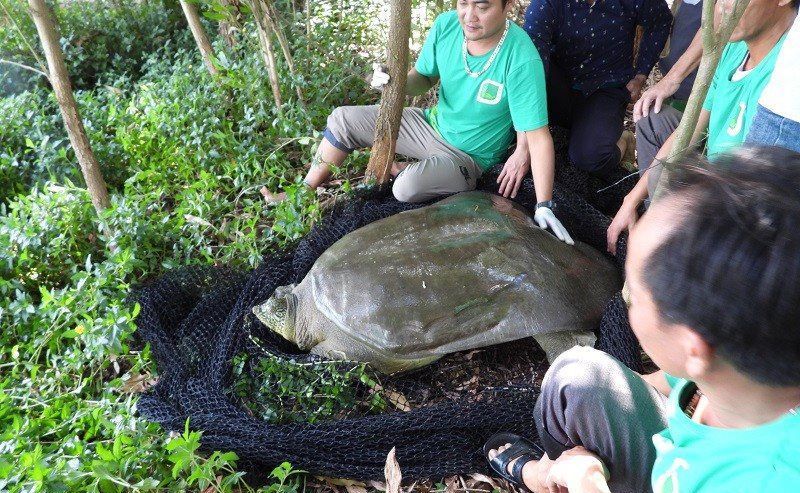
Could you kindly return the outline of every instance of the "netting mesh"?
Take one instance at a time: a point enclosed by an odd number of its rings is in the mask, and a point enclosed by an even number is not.
[[[268,257],[254,271],[242,272],[223,267],[183,268],[135,290],[130,299],[141,304],[137,335],[150,344],[159,370],[158,384],[138,401],[141,414],[171,430],[182,430],[187,417],[193,429],[203,430],[202,443],[207,450],[234,450],[254,480],[279,463],[287,460],[295,467],[319,475],[365,480],[382,478],[387,453],[394,446],[405,479],[435,478],[488,470],[479,448],[496,431],[510,431],[536,438],[531,411],[547,364],[543,353],[531,339],[450,355],[414,373],[388,377],[352,361],[326,361],[317,356],[305,354],[273,334],[251,314],[251,308],[267,299],[278,286],[301,281],[318,257],[339,238],[364,225],[396,213],[426,205],[400,203],[384,192],[343,201],[335,205],[293,251]],[[616,209],[633,182],[599,194],[594,180],[568,166],[558,164],[554,197],[558,205],[557,214],[573,237],[604,251],[609,217],[601,211]],[[641,366],[639,347],[627,324],[627,313],[620,297],[611,300],[598,330],[598,346],[638,371]],[[536,202],[531,178],[527,178],[516,201],[532,212]],[[483,176],[478,189],[495,192],[499,166]],[[563,134],[556,133],[558,163],[564,162]]]

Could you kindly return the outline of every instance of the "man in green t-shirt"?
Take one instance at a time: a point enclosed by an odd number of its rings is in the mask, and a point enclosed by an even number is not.
[[[706,153],[712,161],[715,156],[744,142],[757,107],[760,95],[769,80],[784,39],[796,16],[799,0],[751,0],[722,55],[695,129],[693,143],[706,136]],[[681,113],[672,108],[665,108],[659,113],[653,112],[637,121],[637,149],[641,175],[639,182],[626,197],[608,229],[608,250],[615,253],[617,239],[622,231],[628,230],[637,220],[637,209],[654,191],[662,169],[661,164],[672,151],[674,131],[680,121]],[[731,8],[730,1],[717,0],[715,9]]]
[[[421,202],[443,195],[474,189],[477,180],[483,172],[504,160],[516,134],[516,148],[506,160],[498,181],[501,195],[514,197],[531,167],[538,204],[534,218],[541,228],[550,228],[559,239],[572,244],[571,237],[553,213],[554,146],[548,127],[544,72],[540,57],[528,35],[507,17],[514,3],[509,0],[460,0],[455,11],[446,12],[437,17],[428,35],[416,64],[409,72],[406,93],[411,96],[423,94],[440,81],[438,104],[431,109],[405,108],[396,145],[397,153],[416,160],[406,166],[396,163],[392,170],[395,177],[393,192],[398,201]],[[305,179],[308,187],[317,188],[331,177],[331,167],[339,167],[353,149],[368,147],[373,143],[378,106],[337,107],[330,116],[317,154]],[[378,68],[373,76],[372,86],[378,88],[388,83],[388,76]]]
[[[778,147],[760,147],[717,156],[716,167],[697,159],[683,161],[669,178],[664,197],[654,204],[631,231],[625,272],[630,294],[629,320],[642,348],[662,371],[640,376],[607,354],[593,348],[574,348],[557,357],[543,379],[541,393],[532,413],[543,448],[508,433],[492,436],[485,449],[495,471],[535,492],[696,493],[800,492],[800,229],[800,154]]]

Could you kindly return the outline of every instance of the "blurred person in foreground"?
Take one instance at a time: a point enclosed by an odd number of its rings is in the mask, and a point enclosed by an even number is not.
[[[749,131],[762,92],[769,81],[786,36],[796,17],[799,0],[751,0],[724,50],[707,95],[692,137],[692,146],[697,145],[704,137],[707,157],[713,161],[717,155],[742,144]],[[627,195],[607,231],[607,249],[615,255],[618,236],[634,224],[638,217],[638,208],[648,197],[652,197],[662,171],[662,165],[673,150],[674,132],[681,118],[673,112],[661,111],[642,118],[636,124],[637,144],[640,178],[639,182]],[[720,22],[722,11],[732,11],[737,0],[717,0],[715,22]]]
[[[625,273],[630,290],[629,322],[643,348],[661,370],[645,376],[635,373],[610,356],[593,348],[574,348],[555,360],[545,376],[533,414],[546,454],[531,442],[509,433],[492,436],[485,449],[493,470],[534,492],[752,492],[789,493],[798,491],[800,475],[800,281],[800,155],[778,147],[745,149],[719,157],[715,163],[685,161],[670,177],[665,193],[632,229]]]

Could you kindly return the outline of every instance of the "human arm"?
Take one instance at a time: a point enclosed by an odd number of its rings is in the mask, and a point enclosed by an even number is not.
[[[516,132],[516,148],[508,158],[502,170],[497,179],[499,186],[498,193],[505,197],[515,198],[524,178],[527,174],[531,164],[531,155],[530,155],[526,132]]]
[[[607,231],[607,250],[612,254],[616,255],[616,244],[620,234],[633,226],[638,219],[637,209],[648,196],[648,184],[649,176],[655,166],[659,166],[672,154],[675,137],[674,131],[666,140],[657,153],[653,163],[649,163],[648,167],[642,174],[636,186],[625,197],[619,210],[615,215]],[[710,119],[710,111],[702,109],[690,143],[690,147],[696,145],[707,129]]]
[[[610,476],[607,469],[598,456],[581,446],[577,446],[562,453],[551,465],[544,485],[548,491],[561,491],[565,488],[571,493],[609,493],[608,480]]]
[[[437,76],[427,76],[419,73],[416,68],[412,67],[408,73],[406,85],[406,95],[413,97],[418,96],[425,93],[437,83],[439,79]]]
[[[537,203],[552,201],[555,163],[555,152],[552,137],[546,125],[537,129],[524,132],[527,142],[531,159],[531,165]],[[550,228],[558,239],[570,245],[575,243],[562,224],[556,217],[549,206],[536,207],[534,219],[542,229]]]
[[[702,40],[699,29],[691,43],[669,71],[659,82],[645,92],[636,104],[633,113],[634,122],[649,115],[651,105],[654,113],[659,113],[664,101],[673,95],[677,91],[681,84],[699,65],[702,55]]]

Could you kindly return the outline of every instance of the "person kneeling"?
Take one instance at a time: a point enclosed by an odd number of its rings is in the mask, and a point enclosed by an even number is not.
[[[404,166],[396,162],[391,173],[396,176],[393,186],[394,197],[403,202],[423,202],[440,196],[474,189],[481,174],[504,159],[516,133],[516,149],[506,161],[498,180],[501,195],[515,197],[532,164],[537,204],[535,219],[541,228],[550,228],[559,239],[572,245],[572,239],[554,214],[552,197],[555,156],[553,142],[548,127],[544,71],[541,59],[533,43],[523,29],[507,18],[514,3],[510,0],[462,0],[456,10],[439,14],[427,37],[415,66],[409,71],[406,92],[411,96],[423,94],[440,81],[438,104],[432,109],[404,108],[396,144],[397,153],[417,161]],[[349,106],[335,109],[330,116],[318,152],[304,181],[310,188],[317,188],[331,177],[331,168],[340,166],[353,150],[373,145],[378,106]],[[372,81],[372,87],[379,88],[389,82],[389,76],[376,66]]]
[[[670,178],[666,193],[632,229],[626,271],[630,295],[630,323],[643,348],[662,370],[640,377],[606,354],[590,348],[575,348],[558,357],[545,376],[534,415],[546,454],[538,462],[534,444],[505,433],[487,444],[493,468],[535,491],[604,492],[796,492],[800,483],[800,330],[800,189],[800,155],[781,148],[749,148],[719,157],[713,165],[683,165]]]

